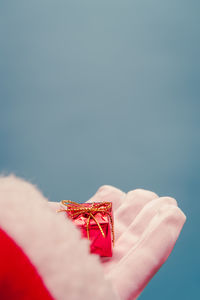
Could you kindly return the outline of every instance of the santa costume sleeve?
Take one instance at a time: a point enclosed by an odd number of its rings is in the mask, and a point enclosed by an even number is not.
[[[48,205],[47,199],[31,184],[13,175],[0,178],[0,300],[34,300],[48,300],[52,299],[61,300],[67,299],[74,300],[103,300],[107,299],[111,300],[115,300],[119,299],[112,287],[110,281],[105,279],[98,255],[91,255],[89,251],[89,241],[86,239],[81,239],[81,234],[71,221],[66,219],[62,214],[55,214]]]

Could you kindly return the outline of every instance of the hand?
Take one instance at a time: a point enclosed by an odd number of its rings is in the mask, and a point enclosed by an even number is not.
[[[131,191],[126,194],[120,190],[110,186],[102,186],[93,197],[86,202],[92,202],[111,201],[113,204],[115,236],[115,245],[112,258],[101,258],[102,265],[105,273],[105,277],[111,280],[114,288],[122,300],[131,300],[136,299],[154,275],[160,268],[166,260],[171,252],[185,222],[186,218],[184,214],[178,207],[175,199],[168,197],[159,197],[154,193],[146,190],[138,189]]]

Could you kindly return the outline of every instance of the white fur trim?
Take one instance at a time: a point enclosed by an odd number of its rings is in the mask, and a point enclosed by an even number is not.
[[[31,184],[13,175],[0,178],[0,227],[8,233],[23,250],[33,264],[37,269],[47,288],[55,299],[60,300],[68,299],[71,300],[113,300],[118,299],[113,290],[110,282],[104,278],[103,270],[98,256],[89,253],[89,241],[86,239],[82,239],[79,231],[69,219],[66,219],[62,213],[58,214],[54,213],[41,193]]]

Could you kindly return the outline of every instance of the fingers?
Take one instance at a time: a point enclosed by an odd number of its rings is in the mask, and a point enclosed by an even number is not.
[[[138,239],[140,237],[141,237],[150,222],[157,213],[162,210],[166,210],[168,205],[172,205],[177,206],[177,203],[175,199],[168,197],[162,197],[157,199],[156,199],[147,203],[136,217],[135,219],[124,233],[118,240],[118,244],[123,244],[123,242],[127,240],[129,243],[129,247],[133,246]]]
[[[170,205],[166,208],[161,210],[151,221],[148,227],[137,244],[131,248],[127,254],[106,276],[108,278],[112,281],[115,288],[118,292],[121,300],[135,299],[141,292],[152,277],[166,260],[171,252],[183,226],[186,218],[183,212],[175,205]]]
[[[118,262],[119,262],[122,257],[126,255],[131,248],[135,245],[141,236],[142,236],[149,224],[153,218],[159,211],[164,210],[166,211],[169,205],[172,205],[177,206],[177,203],[175,199],[168,197],[163,197],[156,199],[153,201],[148,202],[141,210],[134,220],[129,226],[126,230],[118,239],[115,244],[115,248],[113,250],[113,254],[112,261],[104,266],[104,271],[107,272],[112,269],[113,266]]]
[[[141,189],[135,189],[137,190],[130,191],[126,196],[123,202],[119,207],[116,212],[114,218],[115,218],[114,223],[115,221],[115,238],[116,242],[119,237],[120,237],[122,233],[126,231],[127,227],[132,223],[138,214],[146,204],[155,199],[158,198],[158,195],[150,191],[145,190]]]
[[[114,213],[118,207],[122,204],[126,194],[119,189],[116,188],[112,186],[106,185],[102,186],[97,190],[97,191],[94,196],[93,196],[87,201],[85,201],[89,203],[94,202],[98,202],[107,201],[112,202],[113,208]]]

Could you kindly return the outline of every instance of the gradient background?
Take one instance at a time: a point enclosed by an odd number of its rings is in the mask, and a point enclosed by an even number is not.
[[[70,1],[34,0],[14,1],[0,0],[0,172],[6,174],[12,172],[27,179],[36,184],[51,201],[59,201],[66,198],[76,201],[84,202],[103,184],[113,185],[127,192],[132,189],[141,188],[152,190],[162,196],[167,195],[175,197],[187,217],[187,221],[175,247],[167,262],[161,269],[143,292],[140,299],[200,299],[199,261],[200,251],[199,231],[200,221],[200,200],[199,196],[200,174],[200,97],[200,24],[199,20],[200,2],[193,0],[188,1],[178,0],[160,1],[156,0],[134,1],[76,0]]]

